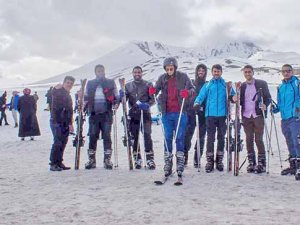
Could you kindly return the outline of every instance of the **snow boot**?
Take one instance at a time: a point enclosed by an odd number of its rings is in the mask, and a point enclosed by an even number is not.
[[[96,168],[96,155],[95,157],[96,151],[92,149],[88,149],[87,152],[88,152],[88,156],[89,160],[85,165],[85,169],[91,169]]]
[[[181,177],[184,170],[184,165],[185,159],[184,152],[180,151],[177,151],[176,156],[177,162],[176,160],[177,166],[177,168],[176,168],[178,176]]]
[[[259,174],[262,173],[266,172],[266,160],[265,155],[258,155],[258,163],[255,168],[255,173]]]
[[[223,152],[217,152],[216,161],[216,168],[218,171],[222,171],[224,170],[223,157]]]
[[[213,171],[214,169],[214,156],[212,155],[208,155],[206,156],[207,160],[207,163],[205,167],[206,172],[209,173]]]
[[[297,158],[297,160],[295,160],[297,170],[296,171],[295,176],[295,180],[300,180],[300,158]]]
[[[296,173],[296,162],[294,158],[289,158],[290,167],[287,168],[282,170],[281,173],[281,175],[285,176],[286,175],[290,175],[288,174],[295,175]]]
[[[50,164],[50,171],[62,171],[63,169],[56,164],[52,164],[51,166]]]
[[[166,177],[171,175],[172,174],[173,160],[173,154],[166,151],[164,155],[164,159],[165,163],[164,168],[164,172]]]
[[[58,163],[58,166],[63,170],[69,170],[72,168],[67,166],[66,166],[61,162],[62,163]]]
[[[108,149],[109,150],[105,150],[104,153],[104,168],[109,170],[113,169],[113,163],[111,161],[112,150]]]
[[[255,172],[256,162],[255,154],[249,154],[248,157],[248,163],[249,163],[247,167],[247,172],[249,173],[253,173]]]
[[[18,123],[15,123],[14,129],[15,128],[19,127],[18,126]]]
[[[154,155],[152,151],[148,152],[146,152],[146,160],[147,168],[151,170],[155,170],[156,166],[154,160]]]

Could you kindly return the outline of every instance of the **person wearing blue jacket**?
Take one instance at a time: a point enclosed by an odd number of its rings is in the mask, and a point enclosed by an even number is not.
[[[282,73],[283,77],[282,84],[278,87],[277,96],[277,106],[272,106],[273,113],[280,112],[282,120],[281,125],[282,132],[286,140],[289,153],[289,159],[290,167],[285,169],[281,173],[281,175],[286,175],[290,174],[295,175],[297,180],[300,180],[300,82],[298,78],[293,74],[293,69],[291,65],[287,64],[282,66]]]
[[[18,118],[17,113],[19,98],[18,91],[13,91],[12,93],[12,97],[9,105],[9,109],[12,113],[12,114],[15,124],[14,128],[17,128],[18,126]]]
[[[222,66],[218,64],[212,65],[212,72],[213,78],[203,87],[198,95],[195,100],[194,104],[194,108],[199,111],[201,104],[205,103],[206,106],[205,111],[206,122],[207,132],[207,148],[206,153],[207,163],[205,167],[206,172],[209,173],[213,171],[214,167],[214,162],[216,163],[216,168],[219,172],[224,170],[223,160],[224,154],[226,127],[227,105],[226,83],[222,77]],[[217,137],[218,142],[217,146],[216,159],[214,160],[214,150],[215,134],[218,130]],[[231,88],[230,99],[231,101],[235,101],[234,92]]]

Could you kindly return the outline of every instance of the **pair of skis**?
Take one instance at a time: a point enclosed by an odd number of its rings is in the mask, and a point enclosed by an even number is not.
[[[240,151],[242,151],[243,144],[242,143],[240,129],[241,131],[240,109],[240,92],[241,82],[239,82],[235,83],[236,96],[237,100],[235,103],[235,118],[233,122],[231,116],[232,115],[231,108],[230,98],[229,97],[231,93],[232,87],[232,82],[227,82],[226,86],[227,98],[227,107],[228,111],[227,120],[227,138],[226,142],[227,156],[227,170],[228,172],[232,171],[232,152],[234,153],[233,162],[233,172],[234,176],[238,176],[240,168],[239,163],[239,155]],[[234,136],[232,135],[232,131],[234,127]]]

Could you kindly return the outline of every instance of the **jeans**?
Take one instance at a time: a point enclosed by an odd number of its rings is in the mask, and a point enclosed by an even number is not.
[[[298,118],[292,117],[294,118],[291,118],[284,120],[281,121],[281,126],[283,134],[285,137],[289,152],[291,158],[300,158],[300,145],[298,139],[298,135],[300,135],[300,121]]]

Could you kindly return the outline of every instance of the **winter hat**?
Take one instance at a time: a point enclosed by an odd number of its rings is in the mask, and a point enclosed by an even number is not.
[[[23,91],[23,94],[26,95],[30,95],[31,91],[31,89],[27,88],[26,87]]]
[[[163,64],[163,68],[166,69],[166,66],[171,65],[173,65],[175,67],[175,71],[178,67],[178,62],[177,61],[174,57],[170,57],[165,59]]]

